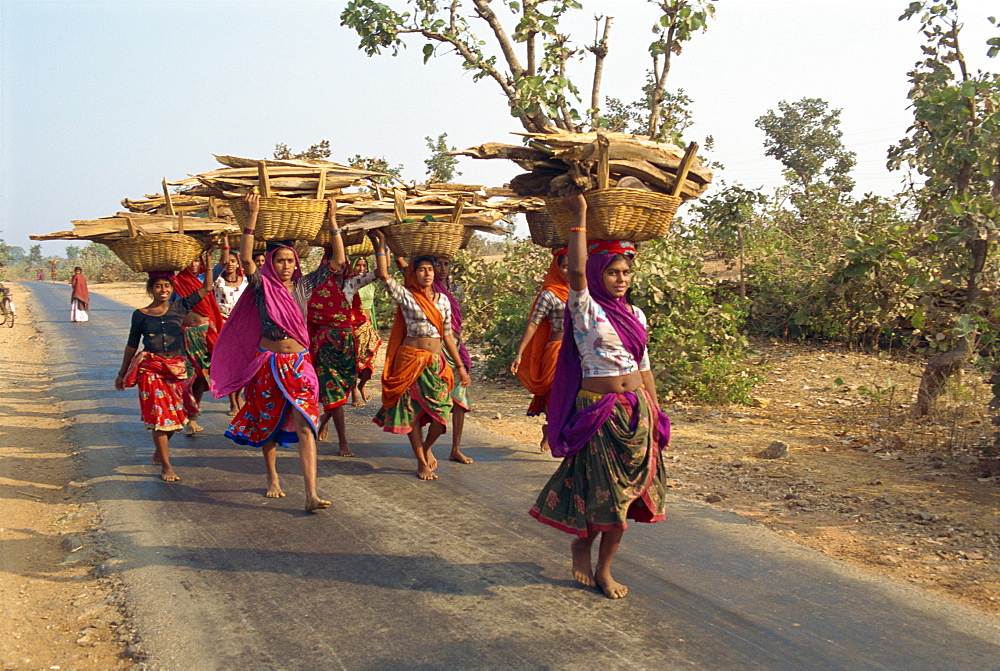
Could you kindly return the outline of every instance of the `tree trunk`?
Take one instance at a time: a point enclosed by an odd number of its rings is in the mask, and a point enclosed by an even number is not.
[[[922,374],[916,402],[911,411],[911,415],[916,418],[925,416],[929,413],[934,401],[940,394],[947,379],[959,371],[967,364],[974,354],[973,342],[975,338],[975,333],[962,337],[952,350],[935,355],[930,358]],[[988,252],[988,241],[981,239],[972,239],[967,244],[972,257],[972,265],[968,276],[964,314],[971,314],[976,311],[981,292],[980,278],[985,265]]]

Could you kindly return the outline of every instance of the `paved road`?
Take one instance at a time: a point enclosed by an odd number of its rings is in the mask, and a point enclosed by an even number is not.
[[[162,484],[149,463],[152,442],[138,423],[136,394],[113,390],[131,310],[94,292],[89,324],[68,324],[68,286],[26,282],[39,327],[53,352],[54,394],[73,418],[70,438],[83,452],[86,472],[121,560],[116,569],[124,580],[140,634],[154,668],[181,669],[697,668],[711,669],[1000,669],[1000,622],[903,585],[887,583],[791,543],[759,526],[703,505],[672,499],[667,523],[636,526],[625,535],[615,575],[631,589],[627,600],[610,601],[568,579],[568,536],[533,521],[525,512],[555,464],[526,445],[506,445],[487,432],[470,431],[468,453],[477,460],[472,467],[443,462],[440,479],[429,484],[415,479],[408,444],[368,423],[372,409],[349,411],[357,459],[339,459],[328,444],[321,449],[320,489],[335,505],[320,515],[302,514],[301,480],[294,451],[281,450],[278,462],[289,498],[273,501],[262,498],[263,468],[259,455],[223,439],[226,403],[212,400],[203,416],[207,431],[195,438],[174,437],[171,454],[182,483]]]

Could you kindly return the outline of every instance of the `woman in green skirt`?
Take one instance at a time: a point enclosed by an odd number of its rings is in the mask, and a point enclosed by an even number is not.
[[[564,460],[543,489],[529,513],[539,521],[578,537],[571,543],[572,571],[577,582],[599,588],[610,598],[623,598],[629,589],[611,576],[611,564],[629,520],[651,523],[664,520],[666,480],[663,453],[669,440],[669,421],[659,409],[646,346],[646,319],[641,311],[628,303],[625,297],[631,283],[635,245],[625,241],[586,241],[586,201],[577,190],[563,198],[574,217],[568,248],[569,295],[564,336],[548,405],[548,437],[552,454]],[[592,568],[592,546],[600,536],[597,564]]]

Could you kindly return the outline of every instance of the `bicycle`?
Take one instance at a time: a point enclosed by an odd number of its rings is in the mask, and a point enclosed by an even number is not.
[[[9,328],[13,328],[16,314],[13,303],[10,298],[10,288],[0,286],[0,326],[6,323]]]

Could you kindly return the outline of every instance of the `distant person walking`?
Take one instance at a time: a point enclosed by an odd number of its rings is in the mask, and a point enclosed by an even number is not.
[[[89,321],[89,293],[86,279],[81,267],[77,266],[74,270],[71,280],[72,289],[71,298],[71,322],[85,322]]]

